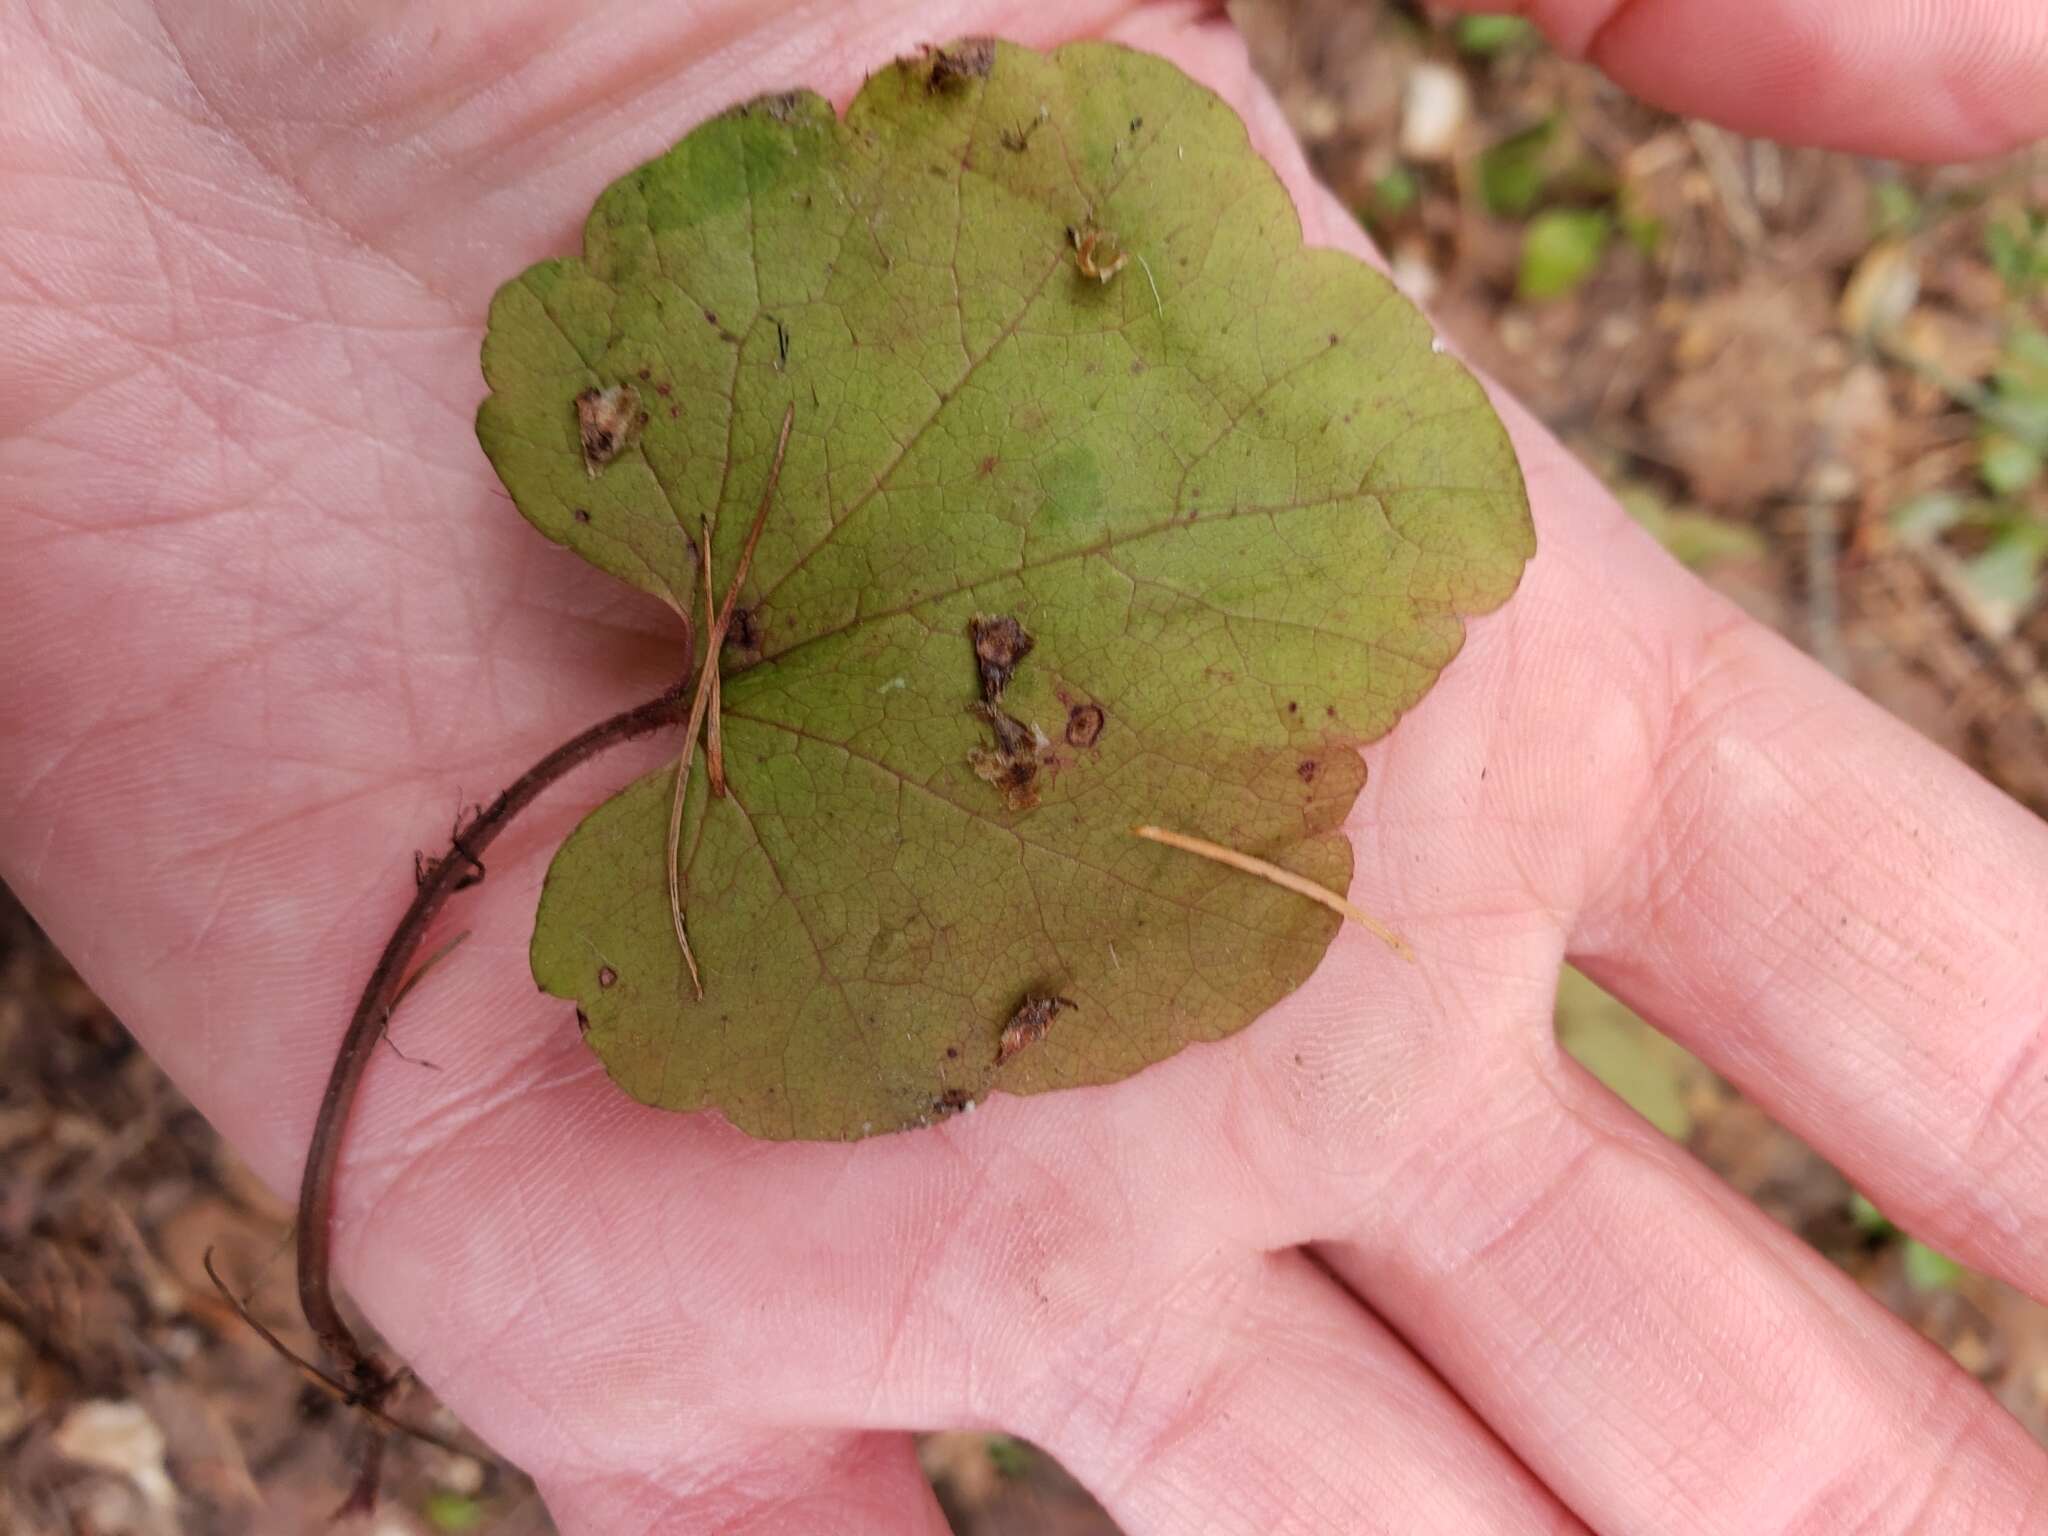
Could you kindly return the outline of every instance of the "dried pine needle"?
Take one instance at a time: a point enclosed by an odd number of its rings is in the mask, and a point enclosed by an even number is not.
[[[1400,937],[1347,899],[1301,876],[1266,861],[1209,841],[1148,824],[1131,828],[1135,836],[1210,859],[1262,879],[1320,903],[1371,932],[1400,957],[1412,963],[1416,959],[1412,950]]]
[[[733,574],[723,606],[706,639],[706,652],[681,750],[672,802],[666,853],[666,870],[672,923],[679,948],[690,973],[697,999],[705,996],[699,971],[686,935],[680,889],[679,845],[687,778],[698,735],[714,698],[722,645],[764,525],[778,483],[793,422],[794,404],[786,408],[771,467],[757,510]],[[708,528],[699,550],[708,592],[710,576],[710,541]]]

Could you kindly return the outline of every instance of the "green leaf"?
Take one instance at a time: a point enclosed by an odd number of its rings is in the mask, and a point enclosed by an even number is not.
[[[424,1513],[429,1523],[437,1530],[452,1533],[468,1532],[477,1528],[485,1517],[483,1507],[476,1499],[445,1490],[435,1492],[426,1499]]]
[[[1538,302],[1558,298],[1575,289],[1598,268],[1613,229],[1612,215],[1605,210],[1576,210],[1558,209],[1545,212],[1533,220],[1525,230],[1517,292],[1523,300]]]
[[[2009,223],[2000,219],[1987,225],[1985,235],[1986,256],[2014,299],[2025,299],[2041,281],[2048,280],[2048,215],[2030,213]]]
[[[1658,216],[1625,210],[1621,216],[1621,228],[1626,239],[1644,258],[1654,258],[1663,245],[1668,232],[1665,221]]]
[[[1851,1224],[1856,1230],[1874,1238],[1889,1238],[1897,1234],[1898,1229],[1868,1197],[1857,1191],[1852,1191],[1848,1203],[1848,1213]]]
[[[1692,570],[1705,571],[1732,561],[1765,559],[1769,551],[1765,539],[1750,525],[1733,522],[1698,511],[1673,507],[1648,486],[1636,484],[1619,487],[1618,497],[1625,509],[1675,557]]]
[[[1367,222],[1375,224],[1391,223],[1409,211],[1419,199],[1421,187],[1414,173],[1405,166],[1397,165],[1375,180],[1366,214]]]
[[[1889,519],[1896,533],[1908,543],[1923,545],[1934,540],[1963,521],[1970,509],[1964,498],[1949,491],[1930,491],[1911,498],[1894,508]]]
[[[1554,116],[1505,138],[1482,154],[1477,165],[1481,198],[1491,212],[1504,217],[1521,218],[1535,207],[1542,194],[1546,178],[1545,157],[1556,135],[1557,121]]]
[[[1031,1475],[1038,1459],[1032,1448],[1025,1442],[1008,1435],[994,1434],[986,1437],[985,1451],[992,1466],[999,1476],[1008,1481],[1015,1481]]]
[[[2048,562],[2048,528],[2023,518],[2007,519],[1985,550],[1965,564],[1964,574],[1975,597],[2003,632],[2008,632],[2037,597],[2044,562]]]
[[[1967,1271],[1954,1260],[1916,1239],[1909,1238],[1901,1247],[1902,1271],[1909,1285],[1918,1292],[1951,1289]]]
[[[1876,181],[1872,187],[1872,233],[1874,238],[1883,239],[1908,233],[1919,225],[1921,214],[1921,204],[1914,190],[1904,182],[1895,178]]]
[[[1458,20],[1454,33],[1456,44],[1461,51],[1476,56],[1492,56],[1520,46],[1534,37],[1535,29],[1527,19],[1513,15],[1488,13],[1463,16]]]
[[[1343,892],[1352,868],[1343,822],[1364,780],[1357,748],[1388,731],[1460,648],[1463,620],[1508,598],[1534,541],[1510,443],[1478,387],[1385,280],[1349,256],[1305,249],[1287,196],[1226,105],[1158,59],[1101,43],[1041,55],[1005,44],[959,44],[870,78],[841,120],[808,92],[775,98],[718,117],[599,197],[578,259],[542,263],[501,289],[492,307],[479,435],[517,505],[536,527],[602,568],[691,614],[699,521],[715,512],[714,579],[733,571],[788,408],[795,426],[721,674],[728,798],[710,797],[700,750],[690,772],[679,848],[688,930],[706,989],[694,1000],[670,926],[664,855],[674,770],[653,772],[589,815],[556,855],[541,901],[531,960],[543,989],[578,1003],[592,1048],[635,1098],[681,1111],[710,1105],[759,1136],[841,1139],[921,1124],[1000,1089],[1021,1094],[1110,1080],[1245,1025],[1308,977],[1335,934],[1335,914],[1265,882],[1129,835],[1143,821],[1219,841]],[[579,438],[578,396],[630,386],[647,418],[594,473]],[[1032,637],[990,720],[968,631],[976,616],[1015,618]],[[1031,782],[1023,794],[980,778],[1006,733]],[[1089,237],[1129,258],[1112,276],[1080,270]],[[1004,1031],[1031,998],[1040,1029]]]
[[[1992,432],[1985,437],[1979,452],[1979,473],[1986,487],[1995,495],[2005,497],[2017,495],[2040,477],[2043,471],[2043,458],[2030,444],[2000,432]]]
[[[1695,1057],[1651,1027],[1577,970],[1567,967],[1561,975],[1555,1013],[1557,1041],[1572,1057],[1652,1125],[1674,1140],[1686,1141],[1694,1124],[1685,1091],[1688,1083],[1706,1072]]]

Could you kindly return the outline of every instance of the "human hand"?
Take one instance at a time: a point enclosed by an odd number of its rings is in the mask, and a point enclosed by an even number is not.
[[[1549,1024],[1559,962],[1568,955],[1743,1086],[1917,1234],[2048,1296],[2048,830],[1685,577],[1527,416],[1506,401],[1542,540],[1522,587],[1385,743],[1354,815],[1358,898],[1415,944],[1414,968],[1347,930],[1311,983],[1246,1031],[1103,1089],[986,1104],[974,1117],[850,1147],[768,1143],[625,1101],[528,979],[524,950],[545,858],[576,815],[652,754],[577,779],[508,833],[460,917],[473,939],[410,1000],[397,1025],[445,1070],[378,1061],[355,1116],[337,1223],[344,1275],[388,1337],[480,1434],[536,1475],[565,1530],[942,1531],[904,1429],[999,1426],[1046,1444],[1133,1531],[2020,1530],[2048,1503],[2042,1454],[1968,1379],[1560,1057]],[[542,542],[503,504],[470,432],[484,302],[500,276],[565,245],[601,186],[734,98],[800,82],[846,97],[862,72],[923,41],[988,29],[1037,45],[1103,32],[1171,57],[1233,101],[1296,195],[1311,242],[1364,249],[1353,221],[1318,188],[1226,25],[1193,4],[851,6],[515,4],[10,9],[0,290],[13,319],[1,368],[0,557],[0,854],[7,877],[196,1102],[273,1183],[294,1181],[338,1029],[407,891],[406,851],[578,727],[673,680],[669,616]],[[1600,33],[1603,64],[1752,127],[1855,136],[1932,155],[1985,150],[2044,107],[2045,21],[2024,5],[1922,5],[1777,6],[1719,56],[1705,0],[1640,0]],[[1880,75],[1831,73],[1716,68],[1851,34]],[[1882,102],[1882,112],[1815,121],[1811,101]],[[1659,60],[1652,21],[1700,44]]]

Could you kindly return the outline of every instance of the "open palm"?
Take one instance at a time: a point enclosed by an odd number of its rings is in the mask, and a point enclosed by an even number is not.
[[[566,1530],[942,1531],[905,1430],[997,1425],[1048,1445],[1132,1531],[2018,1531],[2048,1520],[2048,1461],[1975,1385],[1558,1056],[1548,1021],[1567,954],[1750,1091],[1909,1227],[1974,1264],[2048,1295],[2048,830],[1718,602],[1663,557],[1539,428],[1507,403],[1542,539],[1522,588],[1385,744],[1353,818],[1359,899],[1414,943],[1415,967],[1346,930],[1311,983],[1255,1026],[1109,1088],[986,1104],[973,1118],[851,1146],[754,1143],[710,1116],[666,1116],[623,1099],[527,975],[524,950],[545,858],[580,811],[661,749],[619,754],[519,823],[460,912],[472,941],[410,999],[397,1027],[444,1070],[377,1061],[356,1114],[338,1218],[344,1277],[392,1342],[477,1430],[536,1476]],[[671,617],[542,541],[504,504],[471,433],[483,306],[498,277],[567,245],[595,190],[734,98],[804,82],[844,99],[864,71],[922,41],[986,29],[1038,44],[1103,32],[1167,54],[1234,101],[1296,195],[1311,242],[1360,247],[1356,226],[1312,182],[1226,24],[1194,4],[924,5],[611,4],[62,5],[17,0],[0,12],[9,88],[0,104],[0,505],[0,869],[209,1117],[276,1183],[293,1180],[340,1024],[411,883],[408,853],[573,730],[672,681],[681,658]],[[1695,49],[1683,65],[1619,7],[1555,5],[1558,34],[1649,89],[1742,123],[1931,153],[1993,148],[2047,99],[2038,8],[1974,0],[1944,13],[1896,0],[1746,38],[1742,73],[1717,75],[1712,7],[1640,0]],[[1853,28],[1877,81],[1860,96],[1817,65],[1828,28]]]

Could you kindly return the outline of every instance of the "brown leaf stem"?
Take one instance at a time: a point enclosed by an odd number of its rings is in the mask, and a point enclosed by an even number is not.
[[[408,985],[408,970],[429,928],[451,895],[483,878],[482,855],[515,818],[556,781],[608,749],[683,720],[691,691],[681,682],[657,697],[597,724],[549,753],[452,835],[449,852],[423,869],[414,898],[387,942],[340,1043],[315,1123],[302,1176],[297,1212],[299,1300],[306,1319],[325,1352],[340,1367],[337,1376],[315,1373],[369,1421],[359,1439],[359,1475],[350,1508],[374,1490],[375,1461],[381,1454],[383,1428],[419,1432],[388,1417],[383,1406],[402,1379],[357,1339],[338,1308],[332,1277],[334,1193],[347,1122],[363,1076],[393,1010]]]

